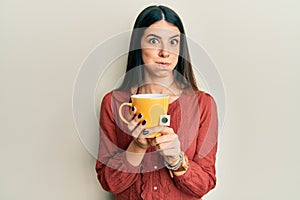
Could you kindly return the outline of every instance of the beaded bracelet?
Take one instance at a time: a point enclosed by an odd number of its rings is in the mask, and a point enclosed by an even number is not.
[[[170,166],[164,159],[164,166],[170,170],[177,170],[181,165],[183,161],[183,154],[182,151],[179,155],[180,159],[178,163],[174,166]]]

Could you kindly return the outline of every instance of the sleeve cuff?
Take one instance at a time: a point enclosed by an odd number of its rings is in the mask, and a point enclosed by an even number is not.
[[[126,151],[125,151],[118,154],[117,153],[113,159],[106,164],[111,168],[120,171],[122,171],[130,173],[140,173],[141,165],[135,166],[134,166],[127,160],[126,155]]]

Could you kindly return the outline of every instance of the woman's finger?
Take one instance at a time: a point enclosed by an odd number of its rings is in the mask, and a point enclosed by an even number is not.
[[[154,133],[161,132],[161,131],[163,128],[163,126],[154,126],[156,127],[148,128],[147,131],[147,135],[150,134]]]
[[[161,134],[162,132],[162,135],[172,135],[176,133],[174,131],[173,128],[165,126],[163,126],[160,131]]]
[[[177,134],[171,134],[169,135],[163,135],[159,137],[156,137],[153,141],[156,145],[166,143],[168,143],[178,140],[178,138]]]
[[[142,133],[145,128],[146,122],[144,119],[140,124],[139,122],[139,126],[138,124],[134,130],[133,129],[132,136],[135,138],[137,138],[143,135],[143,133]]]
[[[130,119],[133,119],[134,118],[137,111],[135,107],[136,106],[132,106],[129,113],[130,113],[130,117],[129,115]]]
[[[142,119],[142,114],[140,113],[134,117],[129,123],[127,127],[128,127],[128,129],[132,132],[137,126],[141,121]]]
[[[162,135],[164,135],[175,134],[174,130],[172,128],[164,126],[157,126],[153,127],[146,130],[150,133],[147,134],[157,133],[158,132],[162,133]]]

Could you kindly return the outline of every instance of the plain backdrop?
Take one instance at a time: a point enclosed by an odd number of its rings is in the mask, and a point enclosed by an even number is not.
[[[54,199],[65,200],[88,200],[110,199],[110,195],[102,190],[97,180],[94,168],[95,160],[82,144],[75,127],[72,111],[72,94],[74,82],[81,63],[95,47],[112,36],[121,32],[130,30],[137,15],[144,7],[153,4],[163,4],[172,7],[182,18],[188,36],[203,46],[213,60],[222,78],[226,94],[226,113],[225,122],[219,140],[219,147],[217,157],[217,187],[204,198],[208,200],[299,199],[300,165],[299,146],[300,135],[299,126],[300,96],[299,92],[300,56],[300,3],[296,0],[223,0],[157,1],[135,0],[130,1],[62,0],[43,1],[33,0],[1,0],[0,5],[0,143],[0,199],[7,200],[50,200]]]

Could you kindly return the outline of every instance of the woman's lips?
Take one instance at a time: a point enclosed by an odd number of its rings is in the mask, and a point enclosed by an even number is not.
[[[155,62],[159,65],[165,66],[169,66],[171,64],[167,62]]]

